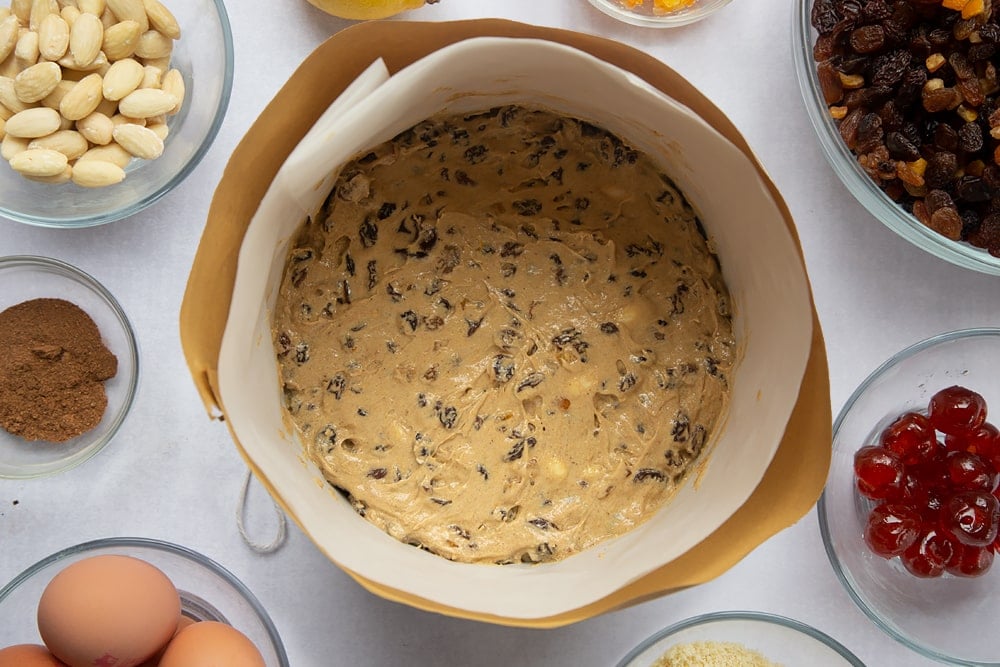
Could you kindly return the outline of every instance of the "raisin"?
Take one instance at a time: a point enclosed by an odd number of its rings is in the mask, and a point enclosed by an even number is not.
[[[875,112],[870,112],[862,117],[857,130],[856,147],[857,151],[866,153],[874,150],[883,143],[883,131],[881,118]]]
[[[960,178],[956,185],[956,195],[960,200],[971,203],[985,202],[990,200],[991,196],[991,191],[982,178],[967,175]]]
[[[890,88],[896,85],[907,72],[912,59],[911,53],[904,49],[897,49],[885,54],[877,56],[873,62],[872,86],[878,88]]]
[[[982,149],[984,144],[983,136],[981,127],[976,122],[967,122],[960,127],[958,131],[958,141],[960,149],[968,153],[973,153]]]
[[[890,132],[886,137],[886,145],[892,158],[909,162],[919,159],[921,155],[919,150],[902,132]]]
[[[950,239],[957,240],[960,238],[963,223],[955,208],[941,208],[934,212],[931,216],[930,222],[928,226],[932,229]]]
[[[928,186],[932,188],[944,188],[948,186],[957,169],[957,156],[953,153],[945,151],[940,151],[931,156],[928,160],[928,165],[925,174],[925,181]]]
[[[933,130],[933,144],[944,151],[955,152],[958,148],[959,139],[956,130],[946,123],[938,123]]]
[[[879,25],[866,25],[856,29],[851,32],[849,40],[852,48],[859,53],[865,54],[877,52],[883,48],[885,41],[885,36],[883,28]]]

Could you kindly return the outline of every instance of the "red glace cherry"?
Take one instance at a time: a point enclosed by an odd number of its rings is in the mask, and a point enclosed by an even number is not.
[[[945,568],[947,572],[956,576],[971,577],[976,577],[986,573],[990,568],[994,559],[994,554],[992,549],[988,547],[974,547],[955,543],[955,549],[952,557],[948,562]]]
[[[958,386],[953,386],[942,390],[933,395],[929,403],[929,419],[934,428],[946,434],[960,434],[970,432],[980,427],[986,419],[987,407],[985,400],[981,395],[969,389]]]
[[[1000,450],[1000,432],[992,423],[986,422],[971,432],[954,435],[946,435],[944,440],[946,448],[950,451],[967,451],[978,455],[988,460]]]
[[[952,541],[944,534],[932,528],[923,533],[912,545],[905,550],[901,557],[901,562],[910,573],[923,578],[930,578],[940,576],[944,571],[947,564],[953,557],[955,547]]]
[[[992,491],[996,488],[1000,476],[990,463],[977,455],[967,452],[948,452],[945,462],[951,484],[955,489],[966,490],[977,490]]]
[[[899,456],[905,465],[910,465],[928,461],[935,456],[938,445],[934,428],[927,417],[917,412],[906,412],[883,431],[880,437],[880,443],[885,448]]]
[[[864,533],[864,539],[873,552],[886,558],[901,554],[920,537],[922,518],[918,510],[907,505],[896,503],[885,503],[875,507],[869,514]]]
[[[942,530],[965,545],[981,547],[990,545],[997,537],[1000,524],[1000,500],[988,491],[959,491],[945,500],[940,513]]]
[[[869,446],[859,449],[854,455],[854,468],[856,479],[856,486],[859,492],[866,497],[877,500],[895,499],[901,497],[905,478],[904,466],[899,456],[882,447]]]

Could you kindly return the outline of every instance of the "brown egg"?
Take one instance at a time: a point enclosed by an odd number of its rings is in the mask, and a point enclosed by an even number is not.
[[[264,659],[254,644],[241,632],[226,624],[213,621],[203,621],[191,625],[180,632],[170,642],[159,663],[159,667],[266,667]]]
[[[44,646],[29,644],[22,644],[0,649],[0,667],[66,667],[64,663],[58,660]]]
[[[116,555],[102,555],[85,559],[69,565],[55,576],[43,592],[38,608],[38,626],[43,642],[54,655],[71,667],[93,667],[97,666],[136,667],[160,650],[173,636],[180,618],[180,598],[173,584],[165,574],[151,564],[133,557]]]
[[[163,648],[151,657],[142,663],[139,667],[158,667],[163,654],[168,646],[164,646]],[[197,621],[189,616],[182,613],[174,637],[182,630]]]

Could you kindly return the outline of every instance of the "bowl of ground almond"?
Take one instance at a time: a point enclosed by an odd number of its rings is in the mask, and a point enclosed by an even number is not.
[[[959,266],[994,275],[1000,274],[1000,85],[996,64],[1000,38],[1000,17],[991,3],[980,0],[878,0],[870,3],[851,0],[799,0],[795,3],[793,52],[806,109],[831,167],[854,197],[882,223],[918,247]]]
[[[0,477],[27,479],[47,476],[73,468],[99,453],[114,437],[130,411],[138,386],[139,364],[135,333],[127,316],[114,296],[92,276],[63,261],[37,256],[10,256],[0,258]]]
[[[774,614],[746,611],[728,611],[702,615],[683,620],[656,633],[639,644],[618,663],[618,667],[717,667],[723,665],[739,665],[743,667],[794,667],[800,665],[815,667],[863,667],[864,663],[834,638],[801,622]]]
[[[745,503],[770,465],[796,402],[813,335],[805,271],[779,208],[747,157],[691,111],[640,79],[574,48],[538,39],[476,38],[444,48],[390,76],[376,63],[325,113],[283,163],[244,238],[219,361],[219,386],[229,425],[268,486],[333,561],[370,581],[457,610],[526,621],[562,614],[601,599],[695,547]]]
[[[112,0],[108,1],[52,4],[20,2],[0,7],[0,191],[4,192],[0,215],[22,223],[53,228],[89,227],[128,217],[163,198],[195,168],[215,138],[228,105],[233,75],[233,49],[227,14],[220,0]]]

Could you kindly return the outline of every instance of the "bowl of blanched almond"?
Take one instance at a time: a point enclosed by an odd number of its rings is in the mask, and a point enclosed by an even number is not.
[[[14,0],[0,0],[0,179],[0,188],[4,193],[0,214],[15,221],[46,227],[88,227],[114,221],[136,213],[163,197],[193,170],[214,140],[227,108],[232,84],[233,50],[228,18],[221,0]]]

